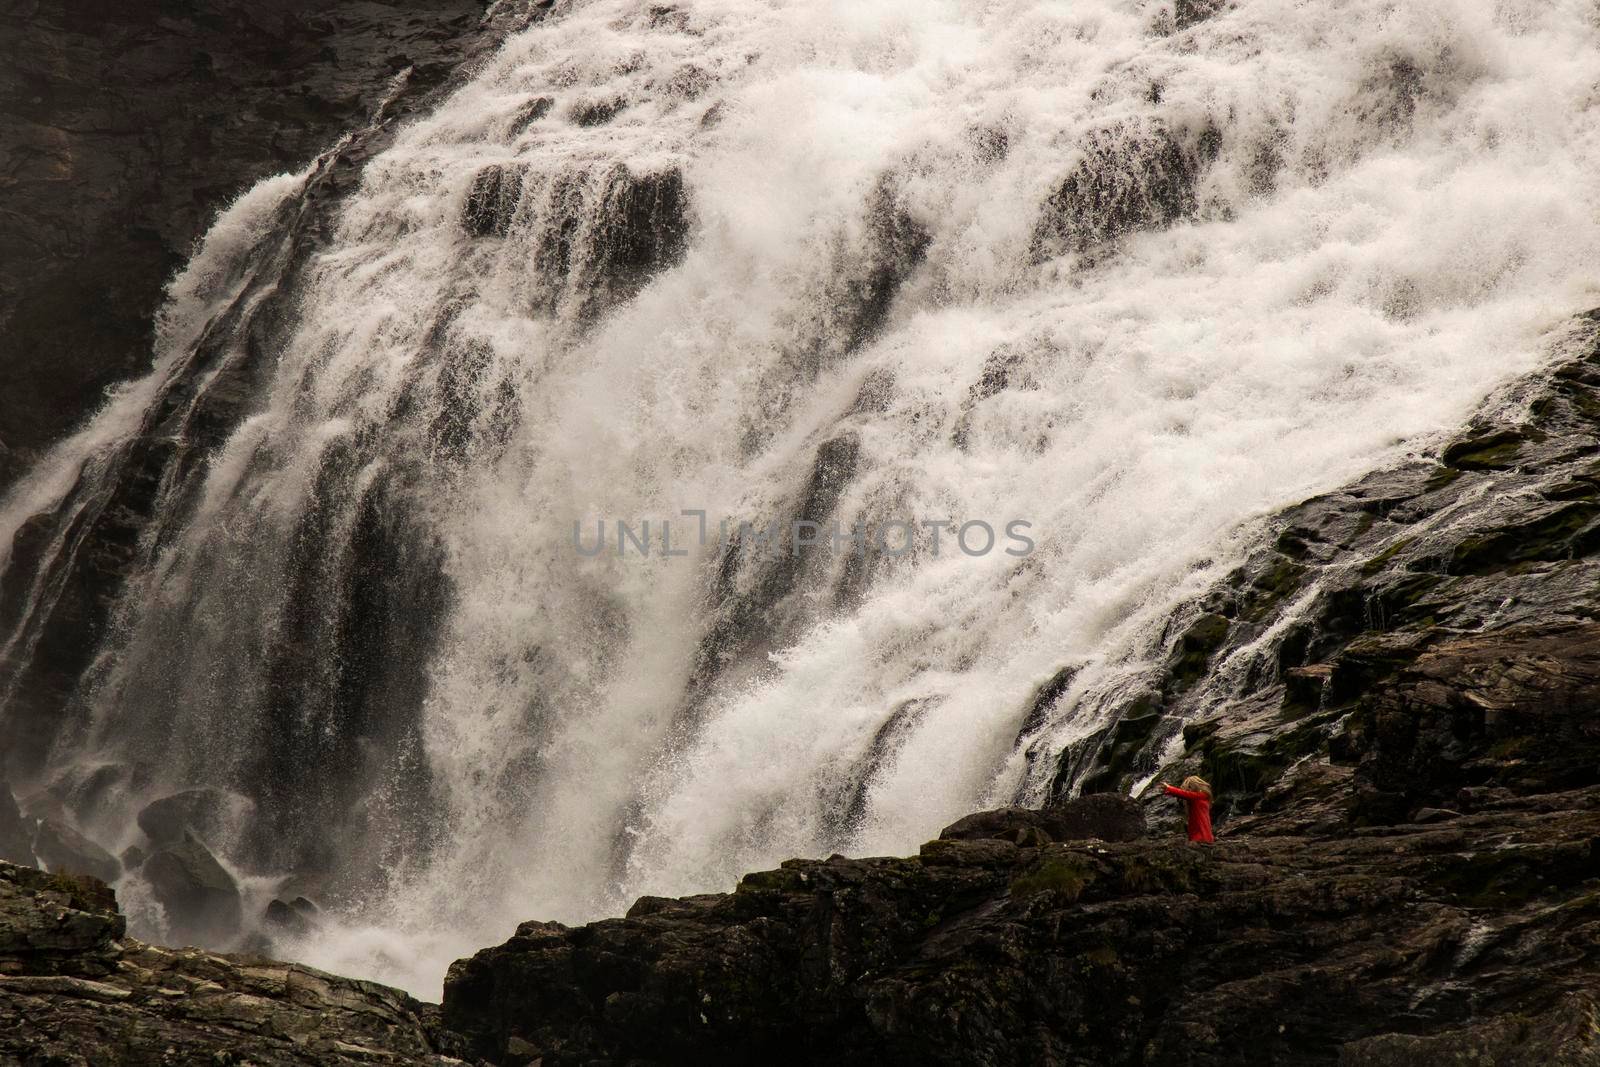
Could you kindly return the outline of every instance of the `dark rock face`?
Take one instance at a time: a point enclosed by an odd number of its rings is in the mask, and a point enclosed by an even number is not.
[[[392,77],[405,67],[433,79],[453,65],[484,12],[483,0],[377,0],[371,3],[272,0],[244,5],[211,1],[157,6],[91,2],[62,5],[23,0],[0,9],[0,170],[7,210],[0,220],[0,344],[7,387],[0,399],[0,489],[35,455],[92,409],[106,384],[142,371],[148,358],[152,319],[166,278],[179,267],[216,210],[262,176],[302,167],[340,134],[360,126]]]
[[[1517,796],[1556,792],[1592,782],[1600,759],[1600,635],[1600,623],[1553,626],[1462,638],[1430,648],[1364,703],[1348,723],[1338,745],[1341,759],[1357,761],[1358,815],[1376,822],[1400,821],[1460,804],[1462,790],[1491,786]]]
[[[462,226],[474,237],[505,237],[509,232],[521,194],[521,184],[527,168],[518,166],[497,164],[486,167],[475,176],[462,214]]]
[[[50,871],[75,875],[88,875],[106,882],[114,881],[122,874],[120,861],[95,842],[64,823],[52,818],[44,818],[40,823],[32,844],[33,852]]]
[[[0,1059],[7,1063],[104,1067],[157,1064],[257,1064],[263,1067],[384,1063],[439,1066],[461,1062],[448,1054],[457,1046],[432,1023],[433,1011],[397,990],[258,957],[156,948],[125,937],[125,923],[108,888],[93,879],[65,877],[0,863]]]
[[[170,938],[178,944],[223,945],[239,932],[242,917],[241,900],[237,884],[206,846],[191,833],[185,832],[181,840],[161,848],[144,860],[140,870],[168,917]]]

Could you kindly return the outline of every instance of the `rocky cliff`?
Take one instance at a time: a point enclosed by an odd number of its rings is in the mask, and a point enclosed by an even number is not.
[[[10,1064],[95,1067],[113,1064],[166,1064],[345,1065],[379,1063],[438,1064],[458,1062],[445,1054],[451,1039],[438,1033],[430,1010],[397,990],[259,958],[152,946],[125,937],[125,924],[104,884],[86,876],[53,875],[0,862],[0,1061]]]
[[[8,387],[0,395],[0,488],[19,473],[31,457],[88,413],[107,384],[143,371],[149,359],[152,323],[165,281],[185,260],[214,213],[262,176],[302,167],[346,131],[361,128],[393,77],[408,69],[418,81],[439,81],[469,53],[484,12],[485,0],[379,0],[370,3],[273,0],[242,5],[203,0],[175,0],[139,5],[99,2],[56,4],[12,0],[0,5],[0,190],[0,358]]]

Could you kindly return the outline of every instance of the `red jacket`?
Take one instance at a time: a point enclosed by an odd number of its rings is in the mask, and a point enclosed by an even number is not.
[[[1210,816],[1211,799],[1203,793],[1188,791],[1168,784],[1164,786],[1166,793],[1183,799],[1187,809],[1187,828],[1189,841],[1213,843],[1214,839]]]

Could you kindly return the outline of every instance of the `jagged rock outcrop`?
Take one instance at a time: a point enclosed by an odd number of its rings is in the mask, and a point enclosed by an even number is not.
[[[418,80],[438,81],[467,53],[486,5],[484,0],[379,0],[369,3],[268,0],[242,5],[210,1],[156,6],[107,3],[47,4],[24,0],[0,6],[0,182],[8,208],[0,222],[0,338],[7,388],[0,396],[0,489],[36,454],[92,409],[106,384],[141,371],[149,357],[152,322],[165,280],[185,260],[213,212],[255,181],[272,173],[300,168],[345,131],[360,127],[394,75],[409,66]]]
[[[431,1010],[397,990],[257,957],[157,948],[125,937],[125,923],[108,888],[92,879],[53,875],[0,862],[0,1062],[71,1067],[160,1064],[346,1065],[379,1063],[421,1065],[453,1064],[451,1037],[434,1026]]]

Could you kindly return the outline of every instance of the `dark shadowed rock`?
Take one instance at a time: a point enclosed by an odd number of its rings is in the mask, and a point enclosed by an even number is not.
[[[8,785],[0,780],[0,860],[26,866],[36,865],[32,844],[36,827],[23,816]]]
[[[1041,812],[1031,809],[1008,807],[970,814],[943,829],[938,836],[945,840],[1002,840],[1023,846],[1036,846],[1050,843],[1056,839],[1048,827],[1050,820]]]
[[[219,844],[239,828],[251,805],[247,798],[214,787],[188,790],[152,801],[139,811],[136,821],[153,845],[158,846],[181,841],[186,830],[191,830],[204,840]]]
[[[88,876],[46,872],[0,862],[0,974],[73,972],[100,975],[112,969],[105,958],[125,932],[125,922],[116,910],[115,897],[103,882]]]
[[[1079,840],[1126,841],[1140,838],[1146,833],[1145,816],[1141,804],[1124,795],[1092,794],[1041,810],[1011,807],[969,815],[941,831],[940,838],[950,840],[1004,840],[1025,846],[1045,844],[1056,841]]]
[[[33,852],[49,871],[88,875],[105,882],[115,881],[122,873],[120,861],[95,842],[64,823],[53,818],[44,818],[40,823],[33,842]]]
[[[142,863],[141,872],[152,888],[155,898],[165,909],[170,937],[177,943],[211,945],[225,942],[239,932],[242,916],[239,890],[233,878],[198,838],[186,831],[182,840],[155,851]]]
[[[1050,805],[1041,813],[1050,819],[1057,840],[1077,840],[1093,838],[1105,841],[1131,841],[1143,836],[1147,830],[1142,806],[1127,796],[1111,794],[1093,794]]]

